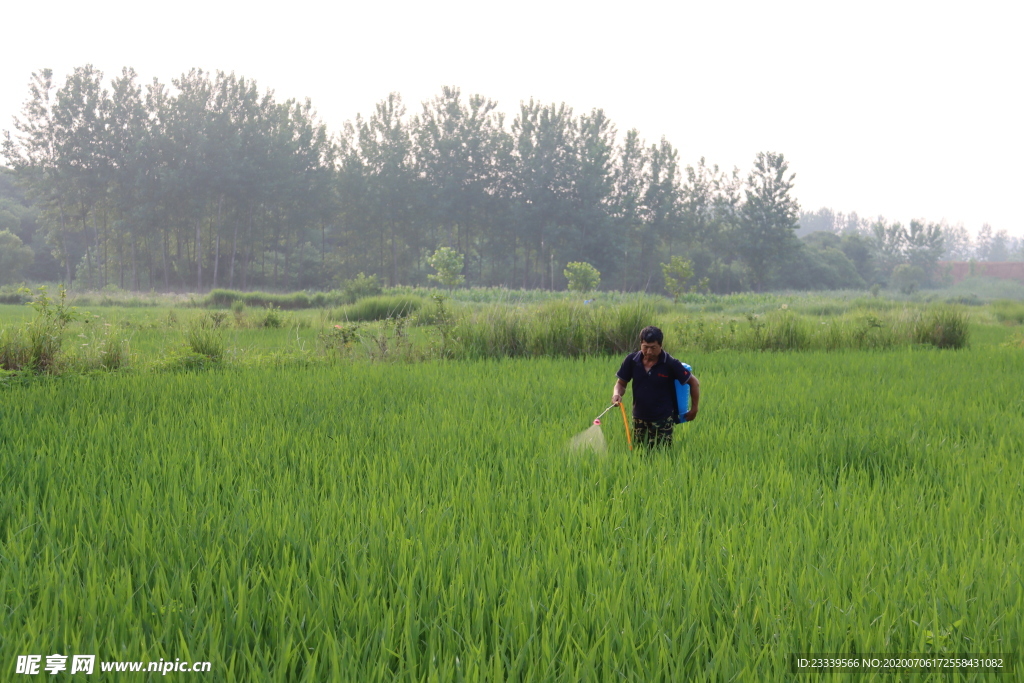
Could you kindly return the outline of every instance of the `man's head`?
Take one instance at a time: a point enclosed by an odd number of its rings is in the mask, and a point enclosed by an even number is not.
[[[659,358],[662,351],[663,333],[659,328],[652,326],[648,326],[643,329],[640,334],[640,350],[644,358],[648,363],[656,361]]]

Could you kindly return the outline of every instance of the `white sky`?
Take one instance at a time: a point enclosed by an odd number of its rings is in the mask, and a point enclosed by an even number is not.
[[[621,134],[635,126],[650,144],[664,135],[678,148],[683,166],[700,159],[746,173],[757,151],[783,151],[797,175],[796,194],[805,210],[823,206],[906,222],[913,217],[962,223],[973,233],[984,223],[1024,236],[1024,216],[1017,202],[1024,181],[1022,120],[1024,41],[1020,39],[1024,4],[1006,0],[973,2],[736,0],[620,3],[526,0],[511,3],[394,1],[389,3],[230,3],[188,0],[154,5],[116,0],[34,2],[6,0],[0,14],[0,129],[8,129],[24,103],[31,72],[50,66],[60,82],[76,66],[92,63],[112,79],[124,65],[134,67],[144,82],[156,77],[165,82],[194,66],[243,75],[276,92],[278,99],[309,97],[333,133],[357,113],[368,113],[390,90],[400,92],[412,113],[447,84],[495,99],[510,123],[523,99],[568,103],[577,114],[603,107]]]

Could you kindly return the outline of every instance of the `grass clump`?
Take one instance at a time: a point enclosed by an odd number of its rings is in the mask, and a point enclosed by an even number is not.
[[[421,309],[423,305],[423,301],[420,297],[407,295],[384,295],[363,298],[355,303],[337,308],[330,313],[329,319],[336,322],[351,322],[376,321],[411,316]]]
[[[573,357],[625,353],[635,348],[640,330],[645,326],[657,323],[653,305],[645,300],[605,308],[564,300],[555,300],[542,304],[532,312],[519,307],[496,305],[488,307],[462,321],[458,327],[458,356],[468,358],[496,358],[534,356]]]
[[[958,349],[965,348],[969,342],[968,315],[952,308],[941,308],[925,315],[920,319],[915,327],[914,334],[915,341],[919,343],[928,343],[938,348],[949,349]]]
[[[184,333],[186,345],[192,353],[206,358],[213,361],[218,362],[223,358],[226,347],[226,343],[220,330],[208,318],[202,318],[189,324]]]
[[[210,307],[229,308],[238,302],[242,302],[245,306],[256,307],[268,307],[272,306],[282,310],[297,310],[309,308],[314,305],[312,297],[303,291],[290,294],[279,294],[263,292],[246,292],[222,289],[214,289],[201,302],[201,306]],[[317,300],[323,302],[323,297]]]
[[[998,321],[1005,323],[1020,325],[1024,324],[1024,302],[1020,301],[1004,300],[1000,300],[992,303],[993,313]]]
[[[0,338],[0,368],[7,370],[27,370],[54,373],[58,370],[59,358],[63,348],[65,327],[78,317],[76,310],[68,306],[65,288],[61,284],[57,299],[49,297],[45,286],[39,287],[31,303],[36,312],[36,318],[23,327],[5,330]],[[29,290],[22,290],[27,294]]]

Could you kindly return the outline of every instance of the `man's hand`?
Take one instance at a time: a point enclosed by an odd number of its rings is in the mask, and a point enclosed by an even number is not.
[[[617,393],[614,393],[612,397],[612,403],[613,405],[617,405],[621,403],[622,396]]]
[[[684,422],[689,422],[694,421],[698,413],[698,409],[693,409],[684,414]]]

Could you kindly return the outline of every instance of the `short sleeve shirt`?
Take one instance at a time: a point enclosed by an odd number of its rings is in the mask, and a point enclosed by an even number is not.
[[[677,409],[674,381],[687,382],[691,376],[691,372],[685,368],[679,360],[673,358],[663,350],[659,359],[649,371],[644,368],[642,353],[636,352],[627,356],[616,374],[619,379],[626,383],[633,382],[633,416],[639,419],[653,421],[666,419],[673,416]]]

